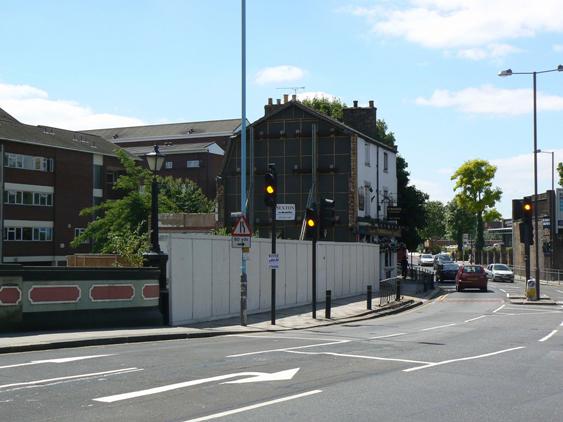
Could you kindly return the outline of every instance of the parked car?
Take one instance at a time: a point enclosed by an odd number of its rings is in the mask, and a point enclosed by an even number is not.
[[[431,254],[422,254],[420,257],[420,265],[425,266],[432,266],[433,264],[433,255]]]
[[[488,291],[487,290],[487,282],[488,278],[484,268],[479,265],[461,265],[456,275],[456,291],[460,292],[467,288],[477,288],[484,292]]]
[[[437,279],[440,281],[445,281],[450,280],[455,281],[457,273],[459,269],[459,265],[456,263],[452,261],[448,262],[444,262],[439,273],[437,273]]]
[[[487,268],[487,275],[491,281],[495,281],[514,282],[514,274],[512,270],[505,264],[490,264]]]

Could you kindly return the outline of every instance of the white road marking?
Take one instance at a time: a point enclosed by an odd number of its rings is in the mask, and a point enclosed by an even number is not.
[[[323,392],[320,390],[312,390],[307,392],[272,400],[240,408],[222,412],[185,421],[183,422],[201,422],[223,417],[259,408],[295,399],[309,396]]]
[[[430,363],[426,365],[421,366],[407,369],[403,370],[403,372],[410,372],[431,367],[437,366],[463,361],[471,360],[488,357],[508,352],[525,348],[524,346],[520,346],[514,348],[506,349],[495,352],[480,355],[448,360],[435,363]]]
[[[0,369],[4,369],[18,367],[34,365],[50,363],[66,363],[73,362],[81,360],[97,358],[102,357],[113,356],[113,354],[105,354],[103,355],[97,355],[76,357],[62,358],[43,360],[32,361],[24,363],[1,366],[0,365]]]
[[[266,339],[295,339],[299,340],[318,341],[339,341],[342,339],[338,338],[314,337],[300,337],[296,336],[274,335],[270,335],[266,334],[262,335],[238,334],[233,334],[226,337],[232,337],[230,336],[237,337],[253,338]]]
[[[474,321],[479,319],[487,317],[485,316],[487,315],[482,315],[477,317],[464,321],[466,323]]]
[[[429,362],[412,360],[393,358],[388,358],[372,356],[359,355],[349,354],[330,352],[306,352],[289,350],[287,353],[301,354],[312,355],[326,355],[342,357],[346,357],[364,359],[372,360],[391,361],[413,363],[432,364]]]
[[[559,325],[562,326],[563,326],[563,322]]]
[[[267,353],[278,352],[282,352],[290,350],[295,350],[307,348],[323,346],[339,344],[347,343],[352,340],[340,340],[338,341],[308,345],[292,347],[284,348],[271,349],[259,351],[245,353],[230,355],[226,357],[230,357],[228,358],[262,354]]]
[[[397,333],[393,334],[385,335],[373,337],[368,338],[368,340],[372,340],[377,339],[388,338],[403,335],[408,334],[406,333]]]
[[[452,323],[448,324],[432,327],[427,328],[419,330],[422,331],[428,331],[436,329],[443,328],[451,326],[456,325],[456,323]]]
[[[505,293],[507,293],[506,290],[502,289],[498,289],[502,292]]]
[[[558,292],[563,294],[563,291],[559,290],[555,290]]]
[[[505,304],[504,304],[500,306],[499,307],[492,311],[492,313],[495,313],[502,309],[507,305]]]
[[[539,342],[543,342],[547,340],[557,333],[559,331],[557,330],[553,330],[551,333],[542,338],[543,339],[538,340]]]
[[[135,367],[130,368],[126,368],[115,370],[92,373],[82,374],[78,375],[46,379],[27,382],[16,383],[0,385],[0,389],[10,388],[12,387],[29,386],[67,380],[96,377],[106,375],[116,374],[143,370]]]
[[[246,378],[246,382],[275,381],[291,379],[300,368],[298,368],[267,374],[262,372],[245,372],[235,373],[177,383],[143,390],[103,397],[92,399],[95,401],[109,403],[156,394],[169,391],[193,386],[238,377],[252,377]]]

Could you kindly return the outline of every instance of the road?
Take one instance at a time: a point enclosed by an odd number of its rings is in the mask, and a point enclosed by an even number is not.
[[[512,284],[490,283],[488,292],[455,292],[453,284],[445,285],[445,294],[424,305],[402,314],[348,324],[298,331],[80,348],[0,355],[0,404],[4,421],[199,421],[210,420],[249,421],[511,421],[563,421],[563,289],[545,286],[543,290],[561,303],[556,306],[510,305],[505,294],[522,290],[523,283]]]

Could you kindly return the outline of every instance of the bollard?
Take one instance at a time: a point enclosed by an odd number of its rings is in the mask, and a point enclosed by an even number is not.
[[[397,277],[396,284],[396,296],[395,300],[398,301],[402,300],[401,299],[401,280],[398,278]]]
[[[326,294],[325,313],[325,317],[326,319],[330,319],[331,317],[331,290],[326,290]]]
[[[367,287],[367,309],[370,310],[372,309],[372,287],[373,286],[369,285]]]

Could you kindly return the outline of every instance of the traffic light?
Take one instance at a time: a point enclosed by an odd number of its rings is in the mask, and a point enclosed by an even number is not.
[[[533,204],[530,197],[526,197],[521,201],[522,222],[520,225],[520,242],[525,243],[527,239],[530,245],[534,245],[534,229],[532,221],[533,212],[534,212]]]
[[[305,215],[306,233],[308,238],[312,239],[316,239],[317,235],[318,225],[318,217],[316,209],[313,207],[306,208]]]
[[[337,221],[335,206],[334,200],[325,198],[321,201],[320,218],[320,230],[324,238],[326,235],[326,230],[333,227]]]
[[[270,166],[270,170],[264,175],[264,201],[267,206],[272,208],[276,208],[277,198],[277,178],[274,168],[273,170]]]

